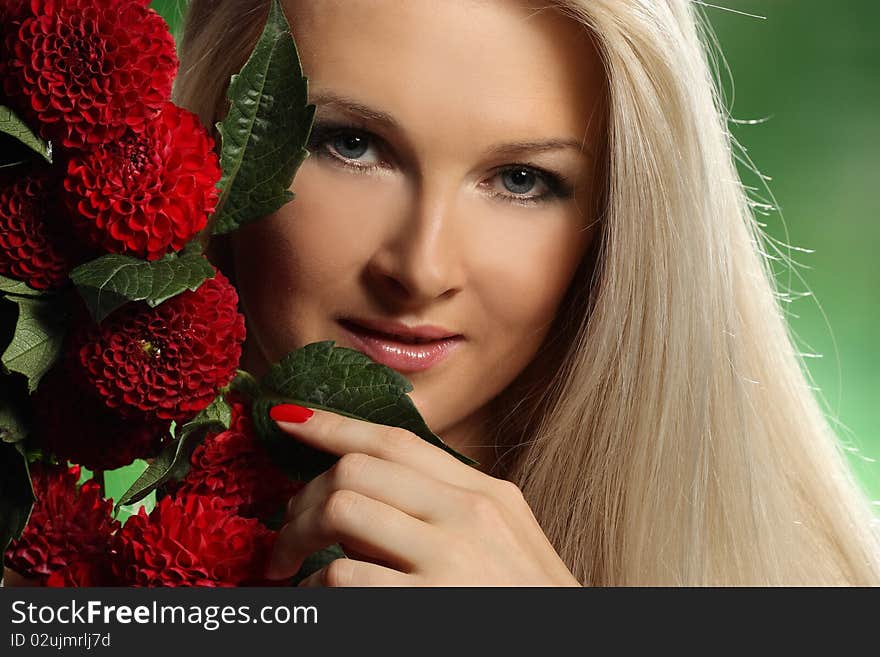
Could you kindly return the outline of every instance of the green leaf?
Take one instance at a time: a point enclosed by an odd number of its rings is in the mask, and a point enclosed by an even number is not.
[[[193,420],[182,426],[182,430],[186,431],[189,426],[195,423],[211,423],[221,431],[229,429],[232,417],[231,408],[222,395],[218,395],[211,403],[211,404],[198,414]]]
[[[47,293],[33,289],[23,282],[0,276],[0,292],[7,294],[13,294],[21,296],[45,296]]]
[[[51,298],[51,293],[36,290],[30,287],[24,282],[0,276],[0,352],[5,351],[14,337],[19,314],[18,307],[12,297],[38,297]],[[8,373],[4,365],[1,369],[4,373]]]
[[[35,135],[33,131],[8,107],[0,104],[0,133],[8,134],[42,157],[48,162],[52,163],[52,150],[51,143],[45,142]]]
[[[279,403],[290,403],[333,412],[374,423],[404,428],[472,466],[477,462],[455,451],[430,430],[407,394],[413,389],[411,383],[395,370],[375,362],[356,350],[334,346],[333,340],[310,344],[288,354],[272,367],[259,384],[263,391],[253,404],[254,425],[280,467],[297,480],[308,480],[331,466],[337,457],[292,440],[280,430],[269,416],[270,408]]]
[[[0,442],[0,574],[3,568],[3,556],[10,542],[19,538],[29,519],[35,498],[26,459],[16,445]]]
[[[138,459],[128,465],[112,470],[103,472],[105,484],[105,498],[119,500],[150,464],[146,461]],[[156,491],[153,491],[137,503],[124,508],[116,507],[114,514],[116,518],[123,525],[131,516],[137,515],[142,506],[149,515],[155,505]]]
[[[0,442],[11,444],[18,443],[24,440],[28,434],[27,426],[20,410],[0,400]]]
[[[178,257],[185,256],[192,256],[204,254],[205,248],[201,237],[202,233],[199,234],[184,246],[182,250],[178,253]]]
[[[231,417],[231,410],[221,394],[192,420],[181,426],[175,433],[175,438],[170,442],[121,497],[116,506],[117,513],[120,506],[132,504],[141,500],[167,481],[183,479],[189,471],[191,454],[209,432],[219,432],[229,428]]]
[[[41,378],[52,366],[60,354],[65,333],[68,316],[67,309],[60,302],[60,297],[49,296],[39,297],[9,296],[5,298],[18,305],[18,316],[13,337],[2,355],[2,362],[7,371],[19,373],[27,377],[29,392],[35,391]]]
[[[243,370],[237,370],[236,375],[230,385],[230,389],[241,393],[250,399],[255,399],[260,396],[261,392],[260,384],[253,375]]]
[[[206,279],[215,276],[211,263],[198,253],[185,251],[181,255],[169,254],[159,260],[150,262],[124,255],[108,254],[79,266],[72,271],[70,276],[96,322],[100,322],[116,309],[130,301],[144,301],[152,307],[187,290],[196,290]]]
[[[294,575],[290,582],[290,586],[297,586],[299,583],[310,575],[320,570],[333,561],[339,558],[348,558],[339,544],[335,544],[316,552],[306,557],[298,572]]]
[[[271,214],[295,197],[289,190],[297,169],[308,154],[305,148],[311,131],[316,106],[307,104],[307,80],[303,75],[296,47],[279,0],[273,0],[265,28],[248,60],[239,73],[232,77],[228,92],[230,107],[226,117],[217,127],[222,139],[221,164],[223,173],[220,183],[221,197],[218,211],[213,224],[213,234],[229,233],[245,224]]]

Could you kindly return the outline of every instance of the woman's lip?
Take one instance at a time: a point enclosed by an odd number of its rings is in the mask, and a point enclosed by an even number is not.
[[[458,334],[443,327],[432,325],[425,325],[411,326],[398,321],[386,319],[371,319],[355,317],[343,317],[338,320],[344,324],[353,325],[355,329],[363,329],[385,335],[393,339],[400,338],[404,342],[415,342],[441,339],[458,336]]]
[[[406,342],[365,329],[351,322],[339,321],[339,324],[357,348],[375,361],[400,372],[416,372],[425,370],[437,364],[451,354],[463,340],[462,336],[454,336],[422,343]]]

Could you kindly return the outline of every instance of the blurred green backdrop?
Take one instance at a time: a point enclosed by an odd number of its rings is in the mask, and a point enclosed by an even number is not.
[[[794,293],[813,293],[787,304],[792,329],[798,337],[801,351],[819,355],[805,361],[826,403],[827,412],[848,452],[853,468],[872,499],[880,506],[880,350],[877,345],[880,310],[880,271],[874,249],[880,245],[880,103],[880,51],[875,30],[880,21],[880,3],[873,0],[848,0],[834,5],[822,0],[719,0],[713,3],[700,3],[727,60],[733,78],[721,75],[733,118],[742,121],[768,119],[755,124],[734,124],[731,131],[763,174],[772,178],[768,184],[781,211],[763,217],[768,235],[814,253],[791,252],[803,266],[790,271],[777,262],[780,284]],[[157,0],[153,4],[177,30],[186,4],[185,0]],[[760,181],[744,167],[741,174],[748,185],[758,186]]]
[[[791,252],[806,268],[794,268],[791,289],[796,293],[811,291],[813,295],[786,304],[800,350],[820,355],[806,361],[842,443],[852,449],[849,460],[872,500],[880,500],[880,350],[878,346],[880,319],[880,269],[875,249],[880,245],[880,88],[880,49],[875,30],[880,21],[880,4],[874,0],[849,0],[834,5],[820,0],[720,0],[717,4],[750,16],[707,6],[703,8],[726,58],[733,80],[733,92],[728,78],[724,85],[734,120],[768,119],[753,125],[733,124],[732,132],[764,175],[781,211],[764,217],[768,235],[814,253]],[[778,265],[780,284],[787,287],[789,270]],[[746,184],[757,185],[756,177],[741,169]]]

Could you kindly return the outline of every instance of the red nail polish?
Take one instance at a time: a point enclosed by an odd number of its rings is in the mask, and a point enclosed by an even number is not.
[[[270,410],[270,417],[274,420],[280,422],[302,423],[308,420],[315,412],[308,408],[293,404],[281,404],[272,407]]]

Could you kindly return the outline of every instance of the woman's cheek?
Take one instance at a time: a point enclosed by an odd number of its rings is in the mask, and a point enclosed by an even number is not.
[[[474,254],[479,273],[470,278],[487,307],[487,316],[492,319],[492,333],[516,337],[517,349],[529,344],[537,348],[553,320],[582,255],[588,236],[578,228],[578,223],[568,214],[561,216],[557,213],[535,211],[534,216],[508,216],[505,229],[501,231],[499,222],[492,236],[485,234],[474,240],[475,244],[494,244],[494,248],[485,248]]]

